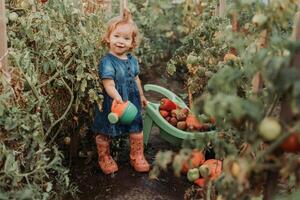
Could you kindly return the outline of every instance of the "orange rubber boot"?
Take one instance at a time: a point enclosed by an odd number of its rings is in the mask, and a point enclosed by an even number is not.
[[[141,133],[139,134],[130,134],[130,163],[136,171],[141,172],[147,172],[150,170],[150,166],[146,159],[145,160],[144,153],[143,138],[143,134]]]
[[[105,174],[110,174],[115,172],[118,171],[118,167],[116,163],[113,159],[110,154],[110,149],[109,140],[104,136],[98,135],[95,140],[96,140],[97,147],[98,153],[99,165],[102,170],[104,173]]]

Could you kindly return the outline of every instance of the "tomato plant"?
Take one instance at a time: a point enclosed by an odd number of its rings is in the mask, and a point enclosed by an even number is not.
[[[137,56],[143,65],[149,68],[150,66],[157,65],[171,57],[174,51],[178,48],[181,43],[181,39],[191,32],[196,27],[199,22],[198,17],[199,12],[197,6],[194,6],[194,1],[189,0],[176,4],[177,3],[171,4],[169,0],[156,1],[152,0],[148,1],[142,1],[134,0],[129,2],[129,7],[140,30],[142,35],[142,39],[139,47],[136,51]]]
[[[104,50],[98,46],[99,36],[104,29],[103,15],[86,15],[77,7],[69,2],[57,0],[50,1],[42,5],[39,1],[16,0],[14,1],[6,1],[7,15],[7,29],[9,53],[8,58],[12,76],[11,85],[7,84],[6,76],[1,75],[0,88],[0,128],[1,132],[0,141],[1,198],[8,199],[53,199],[61,197],[67,193],[74,195],[78,190],[70,181],[67,168],[63,164],[63,155],[61,150],[72,141],[68,133],[78,125],[66,122],[76,121],[76,115],[89,116],[93,108],[93,104],[101,106],[102,101],[101,96],[102,90],[98,78],[97,67],[99,58]],[[89,122],[82,123],[80,118],[80,126],[87,127]],[[35,6],[36,12],[31,11],[31,6]]]
[[[195,140],[185,142],[184,145],[201,148],[214,147],[216,158],[224,161],[224,172],[219,178],[212,182],[220,198],[231,199],[241,199],[255,196],[255,191],[259,191],[261,199],[274,199],[276,195],[280,196],[278,190],[286,195],[290,192],[281,186],[279,182],[287,183],[294,189],[298,188],[299,175],[299,165],[293,161],[298,155],[282,153],[282,148],[289,152],[297,152],[299,141],[294,133],[299,131],[299,93],[294,91],[298,88],[300,73],[294,66],[299,66],[299,60],[296,64],[294,59],[299,53],[299,42],[288,39],[292,34],[292,26],[298,2],[294,1],[283,0],[266,2],[256,1],[233,1],[228,6],[227,13],[224,19],[217,16],[212,16],[211,7],[216,5],[216,1],[205,4],[206,12],[204,8],[200,25],[186,37],[181,47],[176,50],[175,54],[168,64],[169,73],[181,73],[185,78],[187,86],[193,95],[194,102],[193,109],[196,115],[205,114],[215,117],[218,134],[214,136],[206,135]],[[282,115],[284,108],[280,111],[283,102],[290,106],[292,118],[286,121]],[[259,90],[254,90],[254,78],[256,74],[260,74],[263,84]],[[294,181],[287,179],[288,174],[293,177]],[[177,163],[180,159],[175,157],[173,163]],[[213,73],[205,73],[209,70]],[[289,144],[289,150],[285,144]],[[238,24],[237,28],[232,26]],[[238,23],[234,24],[235,19]]]

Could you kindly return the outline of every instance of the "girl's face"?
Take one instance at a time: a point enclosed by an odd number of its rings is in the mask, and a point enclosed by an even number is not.
[[[119,56],[122,56],[126,54],[132,46],[133,38],[132,39],[133,32],[131,28],[128,24],[119,24],[111,33],[109,37],[109,47],[111,52],[114,53]]]

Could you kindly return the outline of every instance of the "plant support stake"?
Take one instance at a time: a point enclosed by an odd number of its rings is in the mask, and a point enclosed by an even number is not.
[[[226,0],[219,0],[219,17],[220,17],[224,18],[226,9]]]
[[[280,116],[281,120],[287,122],[291,121],[295,117],[293,112],[291,107],[290,105],[289,94],[290,93],[286,94],[282,101],[281,108]],[[300,11],[296,13],[293,30],[292,39],[295,41],[300,41]],[[296,53],[298,54],[295,54],[291,62],[291,66],[297,68],[295,69],[300,70],[300,53]]]
[[[128,1],[126,0],[120,0],[120,16],[124,15],[123,14],[124,9],[127,9],[128,8],[127,4],[128,6]]]
[[[6,17],[5,16],[5,0],[0,0],[0,59],[1,57],[0,61],[2,64],[4,69],[7,69],[7,60],[6,56],[8,52],[7,47],[7,42],[6,29],[6,25],[5,21]]]

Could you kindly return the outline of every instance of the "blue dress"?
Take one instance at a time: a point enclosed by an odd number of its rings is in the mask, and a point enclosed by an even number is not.
[[[141,132],[143,129],[143,122],[141,112],[141,102],[138,87],[135,78],[139,73],[139,67],[138,62],[136,58],[130,54],[127,54],[128,59],[124,60],[117,57],[110,53],[107,53],[101,60],[99,66],[99,75],[101,80],[106,79],[110,79],[114,80],[116,88],[122,98],[123,101],[129,100],[137,107],[138,113],[136,117],[131,124],[127,125],[119,124],[121,123],[111,124],[108,120],[108,115],[111,111],[112,98],[104,91],[103,93],[104,99],[102,109],[104,110],[100,111],[96,105],[95,107],[95,115],[94,122],[92,126],[92,131],[96,133],[96,134],[100,133],[112,138],[123,135],[124,134]]]

